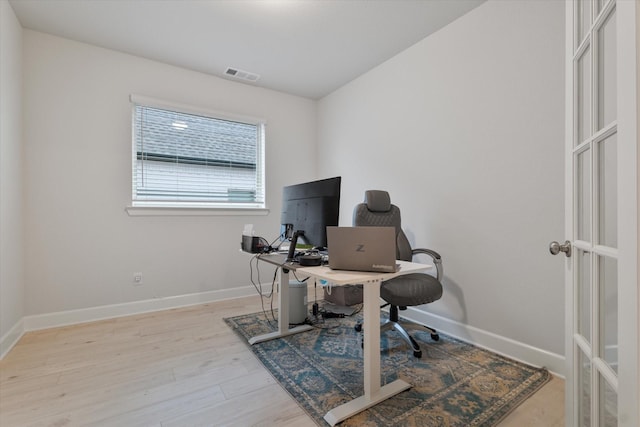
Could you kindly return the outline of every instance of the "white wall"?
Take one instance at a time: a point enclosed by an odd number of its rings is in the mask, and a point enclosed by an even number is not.
[[[22,86],[22,29],[9,3],[5,0],[0,0],[0,237],[0,359],[20,335],[24,303],[23,248],[23,221],[22,136],[21,132],[22,118],[21,90]]]
[[[367,189],[388,189],[394,203],[402,208],[404,226],[412,243],[436,249],[443,255],[445,274],[445,297],[423,309],[443,317],[455,325],[463,324],[462,335],[469,337],[477,330],[530,345],[541,351],[563,355],[564,306],[563,259],[549,256],[548,242],[563,239],[564,37],[564,9],[562,1],[490,1],[320,101],[318,108],[319,174],[343,176],[342,212],[350,212]],[[350,224],[350,214],[342,214],[341,223]]]
[[[26,315],[34,315],[181,295],[244,287],[250,292],[248,257],[238,253],[244,223],[253,223],[258,233],[269,239],[277,238],[279,230],[281,190],[284,185],[315,177],[315,102],[251,86],[28,30],[24,30],[24,76],[26,219]],[[124,211],[131,198],[131,109],[128,98],[131,93],[149,96],[204,108],[266,119],[267,202],[272,212],[267,216],[131,217]],[[143,272],[143,285],[133,286],[133,272]]]
[[[22,104],[21,100],[22,78],[22,29],[9,3],[5,0],[0,0],[0,237],[0,311],[0,359],[19,337],[21,332],[21,321],[24,314],[23,236],[22,217],[23,213],[22,144]]]
[[[464,329],[471,340],[478,331],[556,354],[563,354],[563,261],[548,256],[548,242],[563,237],[563,10],[561,2],[489,2],[322,100],[318,103],[27,30],[23,31],[24,109],[24,210],[13,211],[17,222],[24,213],[24,275],[10,303],[2,302],[3,317],[10,305],[13,320],[50,313],[232,289],[248,290],[248,260],[238,254],[241,225],[254,222],[259,233],[270,239],[278,233],[281,186],[319,177],[343,175],[342,224],[351,224],[351,210],[367,188],[387,189],[403,211],[405,227],[412,242],[437,249],[444,255],[446,293],[442,300],[422,309]],[[130,106],[127,98],[131,92],[209,109],[267,118],[267,194],[270,216],[130,217],[124,210],[130,201]],[[133,286],[133,272],[143,272],[143,286]]]

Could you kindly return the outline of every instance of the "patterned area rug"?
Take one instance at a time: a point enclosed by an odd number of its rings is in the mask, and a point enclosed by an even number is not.
[[[491,426],[496,424],[549,380],[551,376],[546,369],[538,369],[492,353],[442,334],[437,342],[432,341],[427,331],[416,324],[407,328],[421,345],[423,354],[421,359],[415,358],[408,346],[395,331],[385,332],[381,338],[381,361],[382,385],[400,378],[412,384],[412,388],[342,422],[339,426],[440,426]],[[265,367],[319,426],[328,426],[322,417],[331,409],[363,394],[363,352],[361,346],[361,335],[353,329],[358,316],[328,320],[310,331],[250,346]],[[244,339],[278,329],[275,322],[268,323],[263,312],[224,319]]]

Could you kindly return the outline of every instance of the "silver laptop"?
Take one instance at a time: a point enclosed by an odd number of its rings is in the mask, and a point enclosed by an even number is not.
[[[342,227],[328,226],[327,235],[329,262],[330,269],[376,272],[395,272],[398,268],[396,261],[396,236],[394,227]]]

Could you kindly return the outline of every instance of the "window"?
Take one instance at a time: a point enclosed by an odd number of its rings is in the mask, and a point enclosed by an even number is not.
[[[133,113],[133,172],[132,177],[133,189],[132,206],[238,208],[265,208],[264,183],[264,122],[260,120],[234,117],[227,115],[201,111],[185,106],[176,106],[159,101],[132,95]]]

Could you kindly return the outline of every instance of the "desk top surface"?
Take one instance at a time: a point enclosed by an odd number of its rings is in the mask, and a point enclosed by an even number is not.
[[[393,273],[334,270],[326,266],[305,267],[295,263],[287,263],[285,254],[274,253],[274,254],[259,255],[258,259],[294,271],[299,274],[303,274],[308,276],[313,277],[339,285],[384,281],[400,275],[425,271],[434,267],[429,264],[423,264],[397,260],[397,262],[400,266],[399,270]]]

